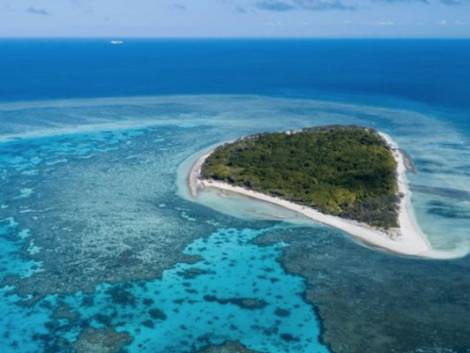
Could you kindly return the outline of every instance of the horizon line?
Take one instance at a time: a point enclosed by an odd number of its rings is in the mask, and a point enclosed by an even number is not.
[[[358,36],[346,36],[342,37],[330,36],[275,36],[271,37],[263,36],[222,36],[218,37],[212,36],[128,36],[111,35],[107,36],[4,36],[0,35],[0,40],[21,40],[62,39],[78,40],[82,39],[89,40],[470,40],[470,36],[408,36],[410,37],[402,36],[366,36],[362,37]]]

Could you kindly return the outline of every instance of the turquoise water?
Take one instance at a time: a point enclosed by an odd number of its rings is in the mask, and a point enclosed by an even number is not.
[[[113,285],[104,283],[97,286],[91,296],[93,305],[83,305],[84,298],[91,298],[80,291],[71,295],[55,295],[52,287],[49,294],[35,303],[27,302],[32,296],[18,297],[12,285],[4,288],[3,312],[8,314],[2,318],[2,352],[34,352],[44,346],[46,351],[56,349],[60,337],[72,344],[79,337],[84,322],[95,328],[112,327],[133,336],[132,344],[128,348],[129,352],[190,351],[211,343],[219,344],[228,339],[239,341],[254,349],[273,352],[326,352],[327,348],[319,342],[320,329],[318,320],[312,308],[303,299],[304,284],[302,278],[287,274],[277,263],[280,245],[260,247],[249,243],[259,235],[272,229],[226,229],[217,227],[218,231],[190,243],[183,253],[202,259],[194,264],[179,264],[164,272],[161,279]],[[188,127],[174,127],[170,123],[169,127],[83,133],[34,138],[3,143],[1,164],[3,177],[2,215],[19,214],[26,224],[43,223],[47,227],[57,227],[54,223],[48,224],[41,214],[54,208],[55,199],[49,200],[39,183],[47,183],[47,176],[74,163],[86,163],[94,167],[94,159],[98,154],[118,154],[122,148],[140,142],[135,140],[143,137],[158,152],[152,157],[157,158],[171,146],[180,144]],[[52,261],[34,241],[41,237],[34,228],[24,228],[11,216],[1,221],[2,261],[2,276],[30,277],[36,271],[50,272],[51,268],[41,268],[40,263],[28,257]],[[56,308],[64,305],[79,318],[69,322],[65,319],[53,319]],[[193,223],[199,221],[187,208],[176,206],[174,210],[182,221]],[[193,151],[186,145],[176,149],[184,156],[172,155],[176,163]],[[124,155],[130,169],[134,159],[139,159],[141,154],[133,154],[132,147]],[[158,174],[172,171],[157,170],[166,163],[158,159],[153,183],[158,183]],[[159,202],[158,195],[153,202],[161,209],[168,209],[168,200]],[[81,200],[75,197],[66,201],[80,205]],[[185,276],[193,269],[197,269],[197,277]],[[243,302],[255,301],[254,308]],[[26,315],[28,326],[22,324]],[[101,193],[100,188],[92,193]]]
[[[82,319],[89,320],[94,327],[103,327],[102,318],[108,316],[112,325],[118,330],[130,333],[135,339],[128,348],[130,352],[151,352],[188,351],[189,345],[194,349],[211,343],[219,344],[227,340],[239,341],[256,350],[274,352],[327,352],[326,348],[318,342],[319,326],[313,310],[308,308],[301,295],[304,290],[304,284],[301,278],[286,274],[275,260],[279,255],[279,246],[260,247],[250,244],[251,240],[271,228],[261,230],[245,229],[221,229],[207,238],[195,241],[186,248],[185,253],[201,256],[202,260],[192,265],[180,264],[173,269],[165,271],[161,279],[120,286],[100,285],[93,295],[93,306],[87,309],[81,307],[83,296],[68,297],[64,300],[74,310],[79,311]],[[242,301],[257,301],[251,306]]]
[[[392,135],[415,159],[420,173],[410,176],[418,219],[436,248],[462,253],[469,244],[469,186],[464,168],[469,152],[467,138],[451,125],[428,113],[299,99],[283,99],[255,96],[190,96],[184,97],[124,98],[54,102],[0,104],[0,113],[21,118],[44,111],[53,116],[72,114],[88,122],[77,127],[63,123],[58,126],[18,127],[13,137],[10,130],[0,145],[1,184],[0,233],[3,288],[1,331],[1,352],[69,352],[87,328],[106,329],[128,334],[133,340],[124,348],[129,352],[193,352],[212,344],[236,340],[250,349],[261,352],[327,352],[330,348],[322,341],[322,322],[312,303],[305,301],[306,285],[302,277],[286,273],[279,261],[286,243],[258,246],[252,241],[263,235],[300,226],[274,220],[293,217],[272,206],[263,206],[240,199],[225,200],[212,210],[184,199],[184,178],[177,179],[178,170],[199,151],[216,143],[261,130],[277,130],[329,123],[360,124],[376,127]],[[331,237],[348,237],[331,229]],[[318,228],[310,225],[313,242]],[[318,285],[328,278],[318,273]],[[161,107],[172,106],[171,113]],[[101,118],[104,109],[108,117]],[[33,135],[21,138],[26,132]]]
[[[1,251],[0,256],[0,272],[2,279],[9,275],[14,275],[22,277],[27,277],[32,275],[36,271],[40,271],[41,268],[40,263],[30,260],[19,255],[21,248],[25,246],[26,242],[26,238],[30,236],[29,230],[25,229],[20,231],[17,230],[18,225],[15,221],[13,217],[9,217],[0,221],[0,247]],[[35,252],[34,242],[31,240],[31,246],[26,249],[30,252]]]

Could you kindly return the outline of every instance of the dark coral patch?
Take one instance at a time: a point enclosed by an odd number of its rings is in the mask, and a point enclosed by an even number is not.
[[[149,310],[149,315],[154,319],[162,320],[166,320],[167,318],[167,316],[162,310],[155,308]]]
[[[286,309],[280,308],[276,308],[275,312],[274,310],[275,315],[279,316],[280,317],[286,317],[290,315],[290,311]]]

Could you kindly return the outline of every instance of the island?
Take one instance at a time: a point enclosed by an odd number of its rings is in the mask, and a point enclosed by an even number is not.
[[[440,257],[438,253],[433,250],[427,238],[416,223],[411,205],[411,194],[407,188],[406,167],[411,163],[390,137],[371,128],[358,126],[330,125],[280,132],[256,134],[225,143],[199,157],[191,168],[188,179],[191,196],[196,197],[201,189],[213,188],[226,193],[235,193],[290,209],[318,222],[340,229],[366,244],[399,254],[428,257]]]

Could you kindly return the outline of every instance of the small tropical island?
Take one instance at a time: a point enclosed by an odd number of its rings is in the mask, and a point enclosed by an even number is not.
[[[396,162],[390,149],[382,138],[372,130],[356,127],[328,126],[303,130],[296,133],[267,133],[249,137],[219,147],[206,159],[201,170],[202,178],[224,182],[280,198],[319,210],[324,213],[351,219],[386,229],[397,227],[399,202],[398,187],[396,179]]]
[[[407,187],[406,168],[410,164],[406,157],[390,137],[371,128],[357,126],[329,125],[291,131],[257,134],[226,143],[199,157],[192,167],[188,179],[190,192],[193,197],[197,197],[199,191],[205,188],[213,188],[226,193],[235,193],[290,209],[318,222],[340,229],[366,244],[399,254],[428,257],[441,257],[432,248],[429,242],[416,223],[410,201],[411,195]]]

